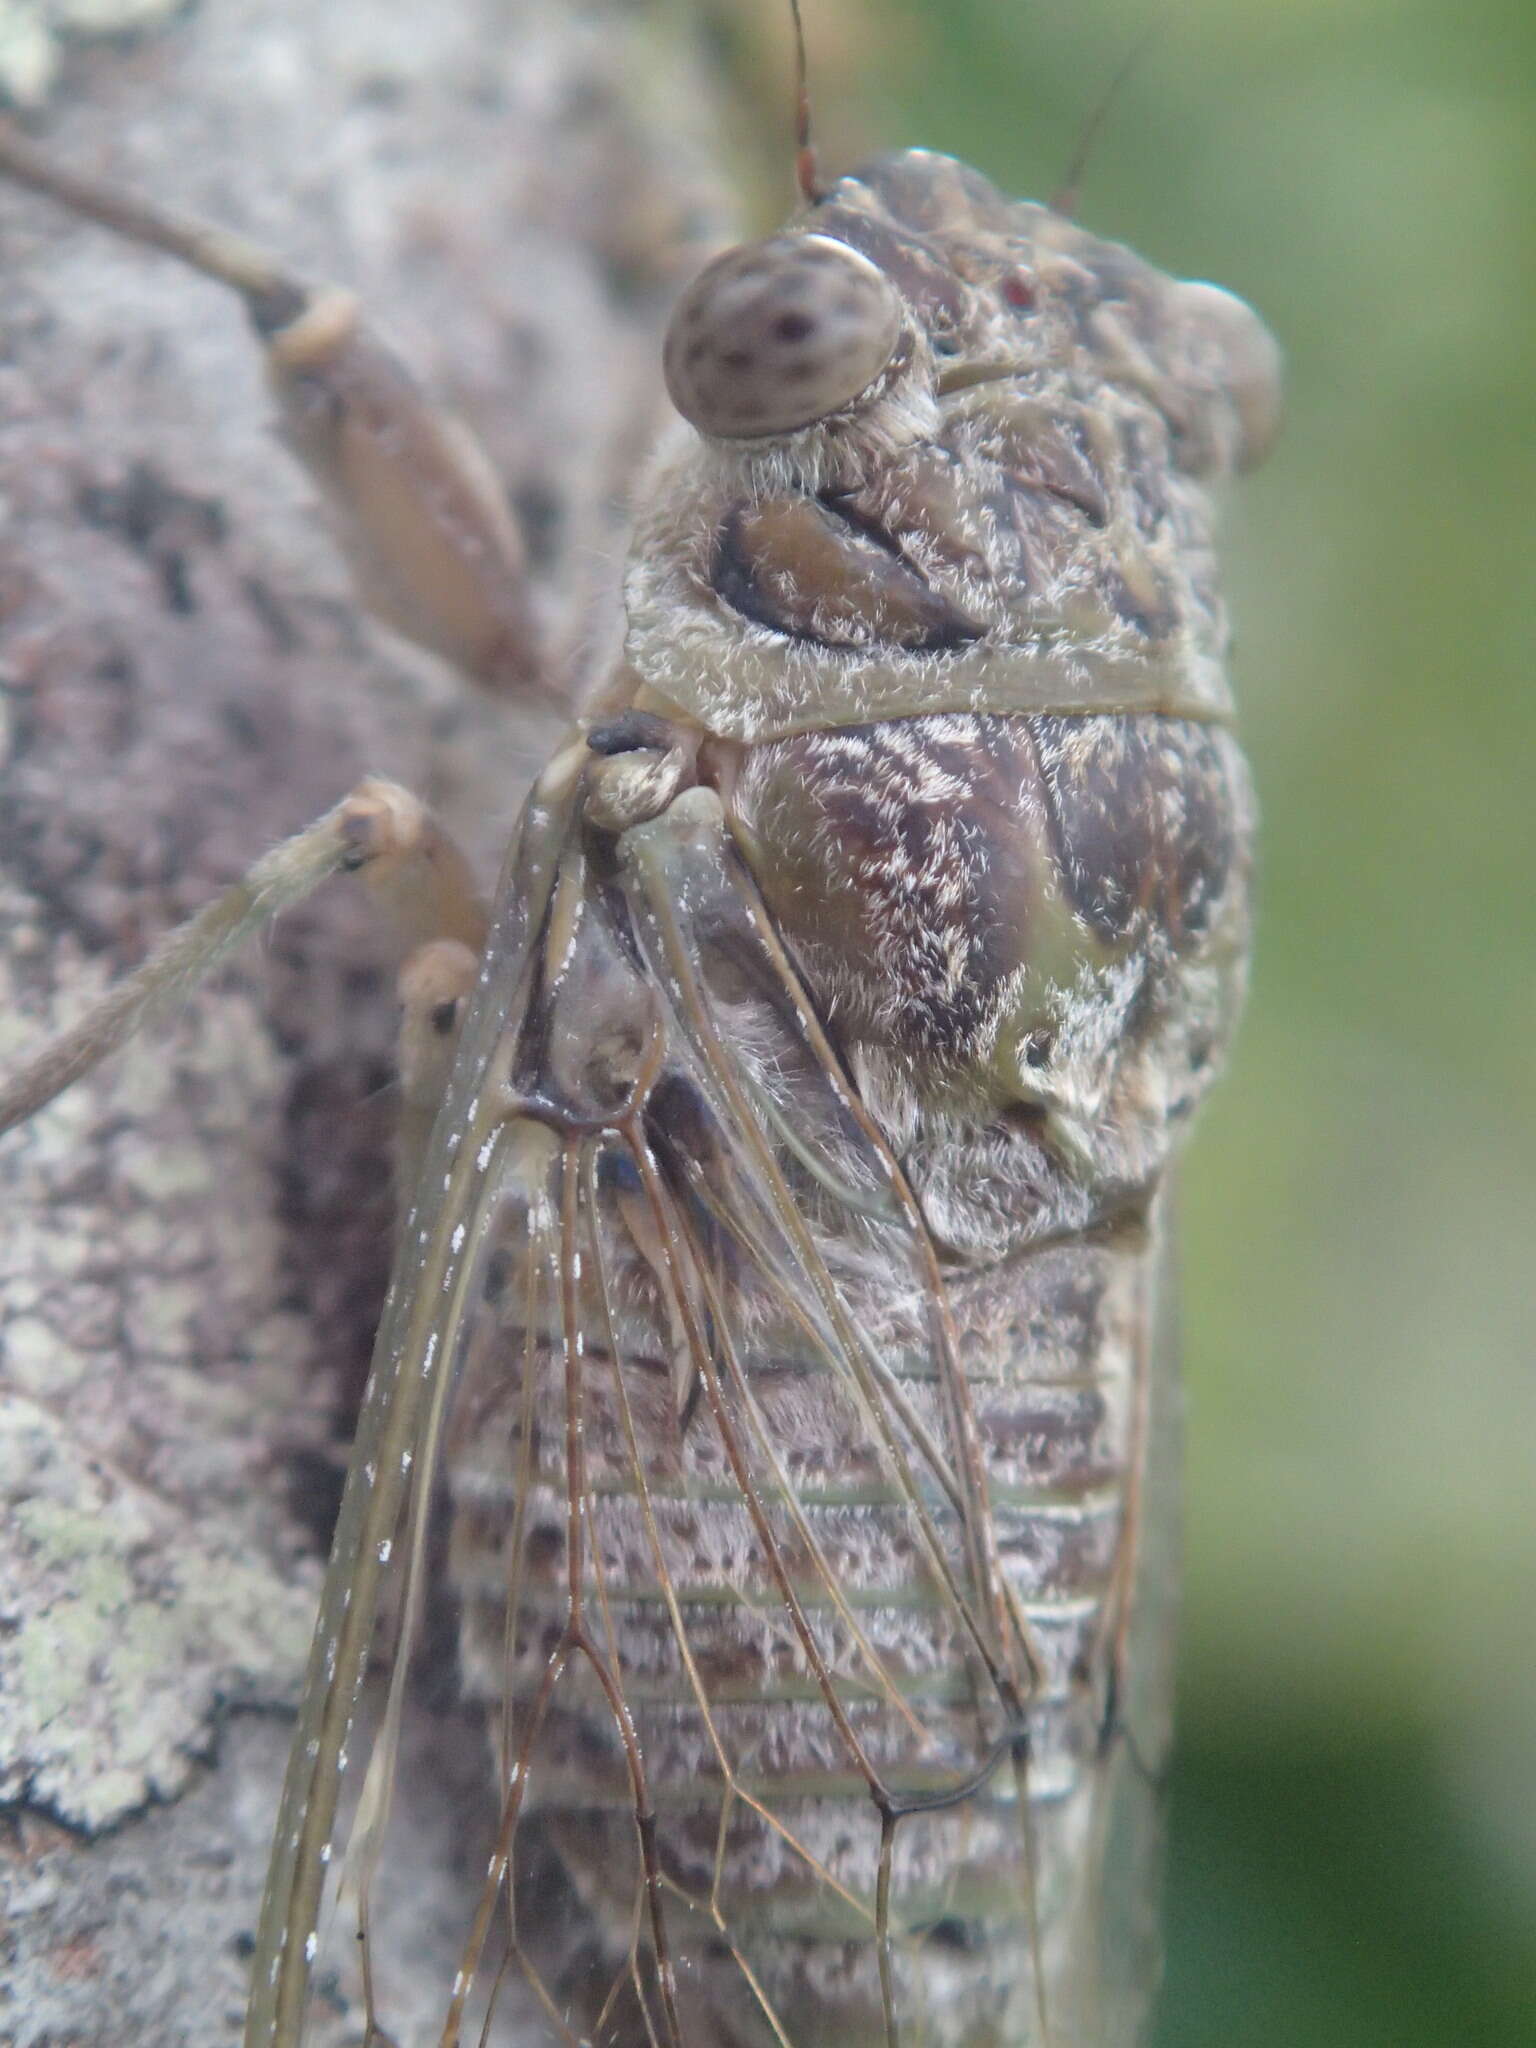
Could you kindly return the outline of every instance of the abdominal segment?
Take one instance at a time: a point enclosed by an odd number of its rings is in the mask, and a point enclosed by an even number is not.
[[[1022,1716],[1003,1707],[918,1535],[913,1498],[937,1491],[892,1469],[858,1403],[805,1339],[763,1327],[740,1381],[681,1416],[673,1367],[663,1356],[587,1354],[581,1376],[583,1620],[622,1692],[622,1717],[582,1649],[569,1645],[571,1499],[564,1357],[543,1343],[532,1360],[542,1390],[531,1422],[512,1382],[474,1403],[475,1454],[455,1454],[454,1574],[464,1606],[462,1651],[469,1690],[509,1711],[504,1744],[528,1769],[531,1839],[553,1843],[591,1924],[594,1950],[565,1989],[595,2019],[646,1934],[647,1856],[626,1737],[644,1760],[655,1860],[689,2044],[889,2044],[880,1957],[918,2039],[952,2048],[1009,2048],[1044,2041],[1037,2005],[1067,2009],[1093,1985],[1103,1779],[1116,1747],[1106,1662],[1137,1440],[1147,1246],[1074,1244],[1019,1258],[953,1293],[999,1553],[1039,1667]],[[870,1300],[865,1327],[890,1358],[890,1398],[943,1441],[942,1393],[914,1331]],[[599,2038],[626,2045],[646,2039],[629,1978]],[[510,1470],[531,1470],[517,1558]],[[1151,1784],[1141,1783],[1137,1855],[1152,1853]],[[929,1499],[945,1549],[956,1549],[953,1515]],[[787,1580],[815,1649],[802,1640],[788,1612]],[[517,1619],[507,1641],[507,1587],[517,1583]],[[524,1892],[521,1917],[536,1924],[538,1900]]]

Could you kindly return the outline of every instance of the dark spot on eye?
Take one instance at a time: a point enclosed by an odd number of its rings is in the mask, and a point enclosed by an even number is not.
[[[746,372],[752,368],[754,360],[752,351],[741,348],[734,348],[720,352],[719,361],[722,367],[735,372]]]
[[[1001,296],[1008,305],[1019,310],[1030,310],[1036,303],[1036,294],[1033,282],[1022,273],[1016,271],[1003,278],[1001,285]]]
[[[447,999],[435,1005],[431,1010],[429,1020],[433,1031],[440,1036],[447,1036],[453,1029],[457,1018],[458,1004],[457,999]]]
[[[776,318],[771,329],[774,338],[784,342],[796,342],[808,338],[815,330],[816,323],[810,315],[798,312],[786,312]]]
[[[709,353],[709,342],[700,336],[689,343],[684,353],[685,363],[691,368],[696,367]]]
[[[1026,1066],[1032,1069],[1040,1069],[1048,1064],[1052,1048],[1052,1042],[1049,1034],[1041,1032],[1031,1033],[1024,1045],[1024,1057]]]

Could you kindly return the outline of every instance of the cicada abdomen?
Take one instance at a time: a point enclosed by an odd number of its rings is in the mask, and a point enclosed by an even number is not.
[[[1244,983],[1251,800],[1229,719],[1211,541],[1213,489],[1263,451],[1277,412],[1275,349],[1250,311],[1213,287],[1175,282],[1047,208],[1009,202],[951,159],[911,151],[837,183],[783,234],[716,260],[682,299],[667,344],[668,384],[685,419],[648,478],[628,580],[629,640],[604,704],[535,790],[405,1232],[281,1832],[252,2038],[293,2039],[371,1594],[407,1492],[418,1558],[432,1477],[448,1494],[464,1682],[495,1730],[497,1845],[442,2029],[449,2041],[520,1975],[519,2038],[727,2048],[1109,2048],[1141,2039],[1156,1978],[1157,1802],[1167,1737],[1176,1400],[1161,1342],[1169,1163],[1225,1052]]]

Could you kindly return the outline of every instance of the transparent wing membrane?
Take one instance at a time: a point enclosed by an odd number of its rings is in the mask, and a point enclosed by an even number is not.
[[[402,1246],[332,1569],[268,1905],[254,2041],[298,2041],[327,1873],[346,1867],[363,1898],[384,1838],[406,1655],[400,1655],[345,1859],[330,1852],[339,1780],[381,1577],[392,1575],[408,1642],[426,1596],[425,1531],[441,1495],[466,1691],[488,1710],[500,1821],[455,1984],[443,1986],[441,2039],[800,2048],[975,2048],[1136,2038],[1099,2030],[1102,1861],[1127,1832],[1102,1790],[1126,1775],[1113,1719],[1133,1472],[1145,1437],[1145,1242],[1043,1247],[1010,1274],[945,1278],[911,1192],[830,1047],[707,790],[690,789],[657,818],[606,837],[580,822],[575,754],[558,761],[534,797]],[[1080,1297],[1081,1342],[1021,1343],[1021,1326],[1063,1292]]]

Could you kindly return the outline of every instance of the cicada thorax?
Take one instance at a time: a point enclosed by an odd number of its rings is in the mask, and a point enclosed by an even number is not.
[[[793,246],[809,237],[878,272],[900,305],[901,330],[887,366],[857,397],[795,431],[766,436],[727,430],[718,374],[698,387],[675,371],[673,390],[707,435],[679,435],[664,449],[640,512],[628,581],[629,659],[646,700],[742,740],[945,710],[1149,713],[1219,722],[1230,715],[1224,614],[1215,589],[1212,493],[1234,470],[1259,460],[1274,429],[1278,390],[1275,346],[1247,306],[1213,287],[1176,281],[1042,206],[1005,201],[971,171],[927,152],[908,152],[840,182],[764,269],[759,319],[745,320],[737,274],[697,281],[700,317],[721,324],[735,375],[831,395],[818,347],[836,336],[836,276],[797,273]]]
[[[1010,206],[961,166],[916,153],[839,184],[805,226],[857,258],[780,245],[721,270],[674,327],[670,380],[705,428],[667,455],[639,525],[621,714],[591,731],[552,867],[546,860],[515,1006],[475,1098],[504,1104],[449,1463],[467,1688],[496,1708],[517,1946],[550,2011],[608,2041],[981,2048],[1136,2040],[1151,1991],[1155,1787],[1166,1723],[1166,1606],[1148,1503],[1167,1487],[1168,1397],[1151,1376],[1164,1176],[1181,1131],[1220,1064],[1243,984],[1250,807],[1241,759],[1225,729],[1224,630],[1211,579],[1208,489],[1267,434],[1273,364],[1253,316],[1208,288],[1179,286],[1042,209]],[[555,1847],[589,1932],[538,1950],[532,1836]]]

